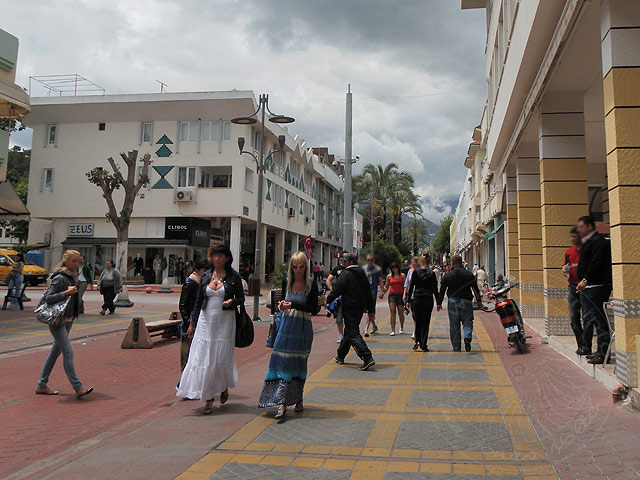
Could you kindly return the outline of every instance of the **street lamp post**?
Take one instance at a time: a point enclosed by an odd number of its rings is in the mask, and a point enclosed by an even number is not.
[[[257,288],[254,293],[253,320],[260,320],[259,309],[260,285],[264,277],[264,273],[261,268],[262,252],[261,246],[262,228],[263,190],[263,179],[265,170],[264,157],[265,131],[265,121],[266,111],[271,115],[267,119],[273,123],[283,124],[295,122],[295,118],[282,115],[275,115],[270,111],[268,103],[269,98],[267,94],[260,94],[258,108],[251,116],[233,118],[230,122],[240,125],[251,125],[257,123],[256,115],[261,111],[261,129],[259,153],[259,157],[256,157],[252,152],[244,151],[245,140],[244,137],[238,137],[238,146],[241,154],[250,154],[256,162],[258,177],[256,226],[255,271],[258,282]],[[278,139],[280,150],[276,151],[283,151],[286,138],[284,135],[279,135]]]

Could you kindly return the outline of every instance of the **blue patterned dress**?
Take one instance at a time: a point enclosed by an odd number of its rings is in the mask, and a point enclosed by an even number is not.
[[[259,407],[264,408],[282,405],[290,406],[302,401],[304,386],[307,375],[307,362],[311,349],[313,337],[313,331],[311,319],[309,313],[294,309],[284,310],[274,343],[268,370],[259,402]],[[292,291],[285,297],[286,301],[304,304],[307,298],[303,292]]]

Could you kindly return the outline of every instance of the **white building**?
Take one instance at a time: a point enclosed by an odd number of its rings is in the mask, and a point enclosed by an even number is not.
[[[89,183],[86,173],[97,166],[108,166],[107,157],[119,158],[119,152],[137,149],[140,157],[149,152],[153,161],[144,197],[136,200],[129,232],[129,256],[132,260],[139,254],[144,260],[145,283],[152,282],[152,261],[158,254],[165,262],[163,277],[179,281],[181,266],[185,261],[203,257],[211,241],[225,241],[231,246],[236,270],[253,265],[255,248],[257,175],[255,161],[248,155],[239,155],[237,140],[240,136],[246,139],[245,149],[259,153],[260,125],[234,125],[230,120],[253,112],[258,108],[252,91],[234,91],[227,92],[204,92],[32,98],[33,110],[25,122],[33,129],[33,138],[28,203],[31,214],[29,242],[49,244],[45,267],[58,261],[63,250],[71,247],[79,250],[98,268],[115,255],[115,228],[105,220],[106,204],[99,188]],[[309,234],[314,240],[314,258],[328,266],[332,264],[333,252],[340,249],[343,181],[330,164],[327,149],[309,149],[303,140],[289,135],[286,128],[267,122],[265,154],[278,149],[278,135],[286,135],[285,150],[267,157],[263,205],[263,270],[267,275],[302,247],[302,239]]]

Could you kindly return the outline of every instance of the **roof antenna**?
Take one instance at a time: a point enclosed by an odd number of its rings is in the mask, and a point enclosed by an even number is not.
[[[167,85],[167,84],[162,82],[158,80],[156,80],[160,85],[160,93],[165,93],[166,90],[165,89]]]

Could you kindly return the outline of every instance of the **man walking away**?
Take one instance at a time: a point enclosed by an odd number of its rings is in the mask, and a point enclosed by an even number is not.
[[[333,284],[338,278],[342,272],[347,266],[347,258],[348,253],[345,251],[340,259],[340,263],[331,271],[326,281],[327,290],[331,291],[333,287]],[[344,319],[342,311],[342,304],[340,298],[337,303],[337,307],[334,312],[338,334],[337,343],[341,343],[344,335]]]
[[[320,268],[318,264],[318,262],[314,262],[312,269],[314,281],[318,284],[320,276]]]
[[[582,247],[578,264],[577,275],[580,280],[576,288],[579,292],[584,324],[583,333],[584,344],[587,352],[591,351],[594,325],[597,332],[597,353],[587,355],[588,363],[595,364],[603,363],[610,340],[610,334],[608,322],[603,307],[604,302],[608,301],[612,288],[611,248],[609,240],[595,230],[595,222],[591,216],[583,216],[578,220],[577,229],[582,241]]]
[[[450,324],[450,337],[453,351],[461,352],[461,322],[464,330],[464,343],[466,352],[471,351],[474,315],[472,302],[474,294],[479,307],[483,305],[476,278],[473,274],[463,267],[462,257],[454,254],[451,258],[452,269],[443,277],[437,303],[437,312],[442,310],[442,302],[446,293],[448,297],[448,312]]]
[[[359,328],[363,313],[366,309],[370,321],[375,322],[375,300],[371,294],[370,285],[363,269],[357,265],[357,257],[350,253],[347,257],[347,267],[341,273],[337,281],[333,284],[332,289],[327,299],[327,303],[332,303],[337,297],[342,296],[342,311],[344,319],[344,336],[337,350],[336,363],[343,365],[351,345],[364,363],[358,368],[363,371],[368,369],[375,364],[372,354],[360,333]]]
[[[584,333],[581,318],[580,296],[577,290],[577,286],[579,282],[577,271],[582,243],[576,227],[573,227],[570,231],[570,239],[572,246],[566,251],[563,268],[563,272],[568,279],[568,304],[570,324],[575,336],[577,344],[576,354],[580,355],[587,355],[592,352],[587,349],[583,339]]]
[[[370,285],[370,290],[374,305],[375,305],[377,300],[378,288],[383,289],[383,281],[384,273],[381,267],[375,264],[374,258],[372,254],[367,254],[367,264],[364,270]],[[371,334],[375,334],[378,330],[375,320],[368,320],[365,329],[364,337],[369,337],[369,328],[371,325]]]
[[[488,281],[488,275],[486,272],[484,265],[481,265],[479,269],[476,272],[477,285],[481,295],[483,295]]]

